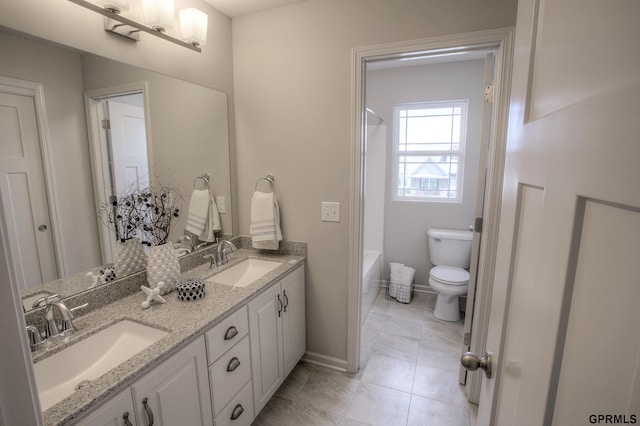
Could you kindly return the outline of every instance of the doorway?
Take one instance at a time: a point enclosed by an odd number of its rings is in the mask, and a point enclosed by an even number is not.
[[[428,57],[432,59],[462,55],[467,52],[493,52],[495,59],[493,112],[484,131],[488,136],[488,143],[491,147],[486,158],[486,193],[484,199],[479,197],[480,213],[485,219],[485,233],[481,243],[476,235],[476,255],[478,270],[477,285],[478,293],[469,297],[477,302],[474,312],[466,311],[470,321],[474,320],[470,339],[464,344],[460,341],[460,348],[473,348],[478,341],[483,341],[483,329],[486,334],[486,315],[481,305],[489,286],[484,283],[491,276],[494,259],[496,233],[494,229],[497,218],[502,181],[507,105],[510,69],[510,29],[501,29],[419,41],[379,46],[354,50],[353,101],[353,151],[352,176],[353,180],[352,207],[353,223],[350,241],[349,331],[348,354],[348,371],[357,372],[359,365],[362,309],[363,271],[363,252],[365,236],[365,198],[367,122],[367,68],[369,63],[391,60],[413,61]],[[469,401],[477,402],[481,377],[471,373],[466,386]],[[422,266],[428,261],[422,258]]]
[[[24,290],[48,281],[55,280],[65,273],[64,253],[60,241],[57,205],[53,183],[52,161],[44,103],[43,87],[39,84],[4,77],[0,77],[0,128],[4,129],[0,153],[0,195],[3,201],[2,217],[8,232],[9,245],[14,256],[13,267],[15,272],[16,288]]]
[[[150,145],[148,139],[145,90],[145,83],[124,88],[112,88],[86,93],[86,101],[91,151],[95,198],[99,206],[106,209],[114,201],[123,194],[148,188],[150,184]],[[109,227],[99,219],[98,224],[101,244],[102,258],[104,264],[112,263],[117,237]]]

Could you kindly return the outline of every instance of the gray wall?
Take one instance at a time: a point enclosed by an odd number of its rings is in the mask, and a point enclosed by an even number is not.
[[[483,102],[484,60],[467,61],[371,71],[367,72],[367,104],[388,120],[387,169],[384,238],[384,263],[385,277],[389,274],[388,262],[403,263],[416,269],[415,285],[428,285],[428,272],[430,268],[426,230],[430,227],[465,229],[473,223],[474,209],[476,200],[481,124]],[[467,135],[465,153],[463,179],[463,203],[399,201],[393,201],[392,177],[393,103],[445,100],[453,100],[468,99]]]
[[[300,240],[308,242],[307,281],[307,346],[309,351],[326,357],[327,362],[347,360],[347,322],[349,214],[351,147],[351,52],[357,47],[510,26],[514,25],[517,1],[503,0],[446,2],[426,0],[309,0],[296,4],[233,19],[233,46],[236,113],[237,187],[240,233],[249,234],[250,201],[256,179],[268,172],[275,174],[282,217],[282,228],[285,239]],[[342,221],[338,223],[321,222],[320,201],[339,201],[342,206]]]

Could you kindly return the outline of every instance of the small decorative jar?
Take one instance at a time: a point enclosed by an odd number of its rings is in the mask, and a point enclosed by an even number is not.
[[[204,281],[200,279],[194,279],[196,278],[184,280],[179,282],[176,287],[178,294],[178,299],[181,301],[193,301],[198,300],[204,297]]]

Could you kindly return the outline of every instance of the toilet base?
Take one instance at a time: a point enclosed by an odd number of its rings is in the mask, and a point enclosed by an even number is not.
[[[460,320],[459,297],[438,293],[435,306],[434,312],[433,314],[435,318],[445,321],[455,322]]]

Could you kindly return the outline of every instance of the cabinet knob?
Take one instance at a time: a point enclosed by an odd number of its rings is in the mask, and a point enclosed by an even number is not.
[[[239,418],[242,414],[244,411],[244,409],[241,404],[238,404],[234,409],[231,416],[231,420],[235,420]]]

